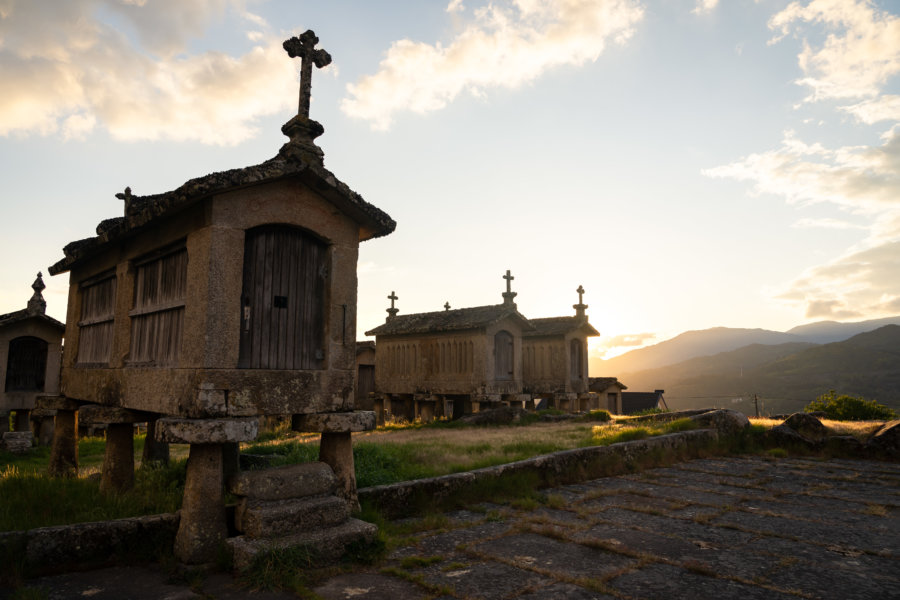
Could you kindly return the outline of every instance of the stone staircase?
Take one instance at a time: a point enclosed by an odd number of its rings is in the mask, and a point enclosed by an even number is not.
[[[326,563],[338,560],[344,553],[348,545],[354,542],[371,542],[377,531],[376,525],[351,518],[348,501],[335,495],[338,485],[338,481],[331,467],[323,462],[313,462],[239,473],[230,479],[227,486],[230,492],[241,498],[235,512],[235,526],[242,535],[226,540],[233,552],[234,567],[238,570],[246,569],[258,553],[276,549],[307,547],[316,563]]]

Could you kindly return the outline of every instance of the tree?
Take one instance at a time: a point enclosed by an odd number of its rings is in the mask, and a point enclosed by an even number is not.
[[[896,413],[892,409],[872,400],[845,394],[837,396],[833,389],[826,394],[820,396],[804,408],[805,412],[824,412],[827,419],[846,421],[871,420],[888,420],[896,418]]]

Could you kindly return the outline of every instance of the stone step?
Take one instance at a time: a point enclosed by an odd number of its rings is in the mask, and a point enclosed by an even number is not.
[[[277,538],[266,538],[260,539],[243,536],[230,538],[226,541],[233,554],[233,563],[236,570],[240,571],[248,568],[259,553],[274,550],[303,547],[309,549],[311,562],[317,565],[324,565],[336,563],[344,554],[348,545],[355,542],[372,542],[375,538],[378,528],[373,524],[351,518],[339,526]]]
[[[279,500],[332,494],[337,487],[337,480],[331,467],[324,462],[310,462],[258,470],[240,472],[228,480],[228,490],[235,495],[261,500]]]
[[[250,538],[263,538],[280,536],[334,526],[345,522],[350,516],[350,509],[347,500],[331,495],[325,496],[268,501],[246,498],[239,504],[235,513],[236,528]]]

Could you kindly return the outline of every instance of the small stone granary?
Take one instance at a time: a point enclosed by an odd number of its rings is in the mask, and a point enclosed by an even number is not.
[[[368,410],[373,410],[373,403],[371,395],[375,390],[375,379],[376,347],[374,341],[358,341],[356,353],[357,359],[357,378],[356,401],[357,409]]]
[[[535,403],[545,399],[555,408],[566,411],[578,411],[598,408],[596,394],[590,394],[588,379],[588,362],[587,339],[600,334],[589,322],[586,313],[587,305],[583,304],[584,288],[578,286],[579,302],[572,307],[576,310],[575,316],[529,319],[534,329],[523,334],[524,392],[533,396]]]
[[[396,224],[387,214],[367,202],[323,167],[323,151],[312,141],[325,130],[308,116],[312,66],[324,67],[332,60],[311,30],[283,43],[290,57],[302,58],[299,113],[281,128],[290,139],[274,158],[257,165],[192,179],[174,191],[150,196],[134,196],[129,188],[117,196],[124,201],[124,215],[99,223],[96,237],[67,244],[64,258],[50,268],[51,274],[70,273],[67,337],[68,347],[62,366],[61,396],[47,403],[66,417],[66,426],[53,442],[59,471],[78,462],[72,448],[79,407],[94,404],[92,419],[108,422],[107,459],[122,466],[118,476],[103,475],[113,489],[125,486],[133,465],[130,447],[134,422],[155,422],[156,440],[191,444],[184,500],[175,555],[185,563],[209,562],[226,535],[222,458],[231,459],[238,443],[256,438],[259,415],[291,415],[295,430],[322,433],[320,460],[328,463],[338,479],[338,492],[352,506],[356,503],[350,432],[374,427],[374,413],[353,413],[356,364],[357,255],[360,242],[392,233]]]
[[[523,402],[522,335],[533,328],[517,309],[510,283],[513,278],[507,270],[507,287],[502,304],[450,310],[448,303],[443,311],[405,315],[399,315],[394,303],[398,298],[394,292],[388,297],[391,301],[386,322],[365,334],[376,336],[377,357],[375,373],[375,412],[385,411],[396,417],[427,420],[437,417],[460,415],[503,402]]]
[[[628,387],[623,384],[615,377],[589,377],[589,389],[598,396],[600,407],[614,414],[622,414],[622,393]]]
[[[59,391],[59,373],[65,325],[46,314],[46,303],[42,295],[45,286],[40,271],[32,285],[33,293],[25,309],[0,315],[0,381],[4,382],[3,392],[0,396],[0,435],[8,433],[10,414],[15,413],[13,431],[24,434],[32,431],[32,420],[38,442],[47,444],[52,436],[54,412],[35,408],[36,399],[43,395],[57,395]]]

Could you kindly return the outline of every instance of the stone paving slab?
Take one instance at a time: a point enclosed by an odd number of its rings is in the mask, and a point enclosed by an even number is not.
[[[698,460],[643,473],[595,480],[541,491],[547,504],[530,510],[491,503],[447,514],[434,529],[411,534],[410,542],[392,552],[381,564],[333,576],[313,591],[324,600],[490,599],[519,600],[653,599],[658,598],[825,599],[900,598],[900,464],[874,461],[820,461],[811,459],[742,457]],[[78,597],[107,598],[152,597],[114,593],[115,581],[122,585],[141,578],[115,577],[113,572],[98,571],[40,579],[33,583],[51,587],[49,598]],[[154,597],[178,599],[285,598],[290,595],[234,595],[238,589],[212,577],[195,590],[170,585],[157,575]],[[429,520],[405,519],[413,532]],[[77,579],[82,587],[65,588]]]

